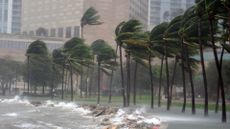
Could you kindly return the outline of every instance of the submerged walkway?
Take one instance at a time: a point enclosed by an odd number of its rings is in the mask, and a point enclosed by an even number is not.
[[[166,129],[230,129],[230,115],[229,111],[227,114],[228,122],[226,123],[222,123],[221,120],[221,113],[220,111],[217,115],[214,111],[209,111],[209,115],[208,117],[204,117],[203,112],[203,110],[197,109],[197,111],[196,115],[192,115],[191,113],[191,109],[187,108],[185,113],[181,113],[181,108],[175,107],[173,107],[170,111],[166,111],[166,108],[164,107],[160,108],[156,108],[153,110],[149,109],[145,109],[152,115],[157,116],[169,127]]]

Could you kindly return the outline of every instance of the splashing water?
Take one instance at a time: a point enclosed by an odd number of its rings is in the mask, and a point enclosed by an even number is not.
[[[5,113],[7,114],[3,114],[2,116],[15,117],[19,116],[18,115],[17,113]]]
[[[25,104],[30,105],[30,102],[29,101],[25,99],[22,99],[18,96],[13,97],[15,98],[9,99],[5,99],[1,100],[1,103],[10,103],[8,104],[12,103]]]

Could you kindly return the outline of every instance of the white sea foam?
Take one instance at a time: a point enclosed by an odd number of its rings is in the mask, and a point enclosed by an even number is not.
[[[24,104],[30,105],[30,102],[28,100],[22,99],[18,96],[13,97],[15,98],[9,99],[4,99],[0,101],[3,103],[14,103],[19,104],[17,103]]]
[[[161,120],[158,118],[154,116],[145,117],[144,115],[146,111],[145,108],[140,108],[142,109],[137,109],[133,112],[129,113],[123,110],[124,109],[119,109],[116,115],[112,118],[111,117],[111,121],[115,124],[125,124],[126,120],[133,120],[137,121],[138,124],[144,123],[148,124],[159,125],[161,124]]]
[[[23,129],[33,129],[42,128],[42,126],[29,123],[20,123],[22,124],[13,125],[16,127]]]
[[[64,102],[54,102],[49,100],[42,106],[47,107],[54,107],[61,108],[65,110],[69,110],[77,112],[83,115],[87,115],[87,114],[91,113],[91,111],[87,109],[85,109],[79,106],[75,103],[71,102],[68,103]]]
[[[15,117],[19,116],[18,115],[17,113],[5,113],[7,114],[3,114],[2,116]]]

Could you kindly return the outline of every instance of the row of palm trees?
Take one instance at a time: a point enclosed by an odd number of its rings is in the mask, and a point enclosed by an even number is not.
[[[153,74],[152,65],[153,59],[158,58],[161,60],[160,78],[158,93],[158,106],[161,106],[163,65],[165,65],[166,81],[167,110],[170,110],[172,102],[172,91],[175,77],[178,66],[182,69],[183,91],[183,101],[182,112],[185,112],[187,101],[187,87],[185,81],[186,72],[188,74],[190,83],[192,100],[192,113],[196,114],[195,101],[195,93],[193,79],[193,72],[199,62],[192,57],[196,54],[200,53],[205,96],[204,103],[204,113],[206,117],[208,114],[208,90],[204,59],[203,50],[205,48],[212,48],[214,55],[219,77],[219,82],[217,85],[217,89],[221,91],[222,105],[222,121],[226,123],[226,112],[225,95],[222,75],[221,70],[221,61],[218,57],[217,53],[217,49],[222,48],[223,51],[230,51],[229,38],[229,24],[230,20],[229,13],[229,4],[228,0],[197,0],[196,5],[190,8],[182,15],[176,17],[170,22],[165,22],[156,26],[149,32],[144,32],[141,24],[138,20],[132,19],[126,22],[122,22],[116,27],[115,32],[116,37],[115,40],[117,46],[115,52],[104,40],[100,39],[93,42],[91,46],[86,45],[83,39],[83,29],[85,25],[99,25],[103,23],[99,21],[99,15],[97,15],[97,11],[92,8],[86,11],[81,22],[82,38],[73,38],[65,43],[63,47],[53,51],[53,61],[56,66],[62,69],[62,100],[64,97],[64,80],[68,78],[64,77],[69,73],[70,74],[71,96],[72,101],[74,98],[74,90],[73,77],[78,75],[81,79],[80,88],[80,92],[82,92],[83,76],[87,75],[83,71],[83,69],[95,69],[95,65],[97,66],[98,82],[97,86],[98,94],[97,103],[100,104],[100,88],[101,72],[111,76],[111,82],[113,78],[114,72],[117,65],[117,52],[119,51],[121,82],[121,91],[123,98],[123,106],[129,106],[131,97],[131,89],[133,89],[133,103],[136,104],[136,79],[132,80],[134,81],[133,86],[131,86],[131,72],[130,68],[131,60],[136,63],[135,67],[134,78],[136,78],[138,66],[140,65],[147,66],[149,69],[151,100],[151,107],[154,108],[154,94],[156,89],[153,84]],[[174,68],[170,78],[169,64],[169,60],[175,60]],[[109,102],[111,102],[111,83],[110,84]],[[123,58],[124,54],[126,58],[126,64]],[[124,73],[124,64],[127,71]]]
[[[182,112],[185,111],[187,101],[186,98],[186,93],[185,72],[188,72],[191,87],[192,105],[192,114],[196,114],[195,101],[195,95],[193,79],[193,71],[199,61],[198,61],[191,57],[196,54],[200,53],[201,65],[203,78],[205,99],[204,100],[204,113],[206,117],[208,114],[208,90],[204,59],[203,48],[211,48],[213,52],[219,79],[217,86],[217,98],[221,94],[222,104],[222,121],[226,123],[226,110],[225,95],[221,63],[223,58],[223,54],[226,49],[229,52],[230,43],[229,45],[229,40],[230,8],[229,0],[197,0],[195,5],[190,8],[182,15],[176,17],[168,23],[166,22],[160,24],[156,26],[149,32],[144,32],[141,23],[136,20],[130,20],[126,22],[121,22],[117,27],[115,31],[116,37],[116,44],[119,49],[120,62],[121,78],[123,101],[123,106],[129,106],[130,102],[130,60],[134,60],[136,63],[143,64],[143,62],[148,62],[150,79],[151,81],[151,107],[154,108],[154,90],[152,78],[152,59],[156,57],[161,59],[161,77],[162,73],[163,62],[165,61],[166,72],[167,90],[166,94],[167,98],[167,110],[169,110],[172,102],[172,91],[177,64],[179,63],[182,69],[183,91],[183,103]],[[170,59],[174,58],[175,62],[172,79],[170,81],[168,66],[168,61]],[[125,52],[127,75],[126,74],[127,84],[124,84],[123,57],[122,48]],[[160,79],[158,99],[158,106],[160,106],[161,86],[161,79]],[[222,49],[221,57],[219,60],[218,53],[218,49]],[[134,105],[135,103],[135,86],[133,86],[134,96]]]

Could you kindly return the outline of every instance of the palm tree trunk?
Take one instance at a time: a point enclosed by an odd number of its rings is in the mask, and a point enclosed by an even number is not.
[[[173,72],[171,84],[170,89],[170,102],[169,107],[171,107],[172,99],[172,95],[173,87],[175,79],[176,72],[177,64],[178,60],[176,55],[175,57],[175,62]]]
[[[85,95],[87,98],[88,94],[88,82],[89,70],[89,65],[87,68],[86,76],[86,80],[85,84],[86,88],[86,93]]]
[[[111,103],[112,93],[112,86],[114,73],[114,70],[112,70],[110,81],[109,88],[109,99],[108,103]]]
[[[93,66],[92,70],[91,74],[92,73],[90,77],[89,88],[89,96],[93,95],[92,94],[92,86],[93,82],[94,78],[93,80],[94,76],[94,66]]]
[[[184,50],[183,39],[181,39],[181,44],[180,42],[181,46],[181,62],[182,74],[183,88],[183,101],[182,112],[185,112],[186,104],[186,100],[187,102],[186,97],[186,88],[185,77],[185,73],[184,58]]]
[[[84,36],[84,27],[85,26],[81,25],[81,37],[83,40]]]
[[[126,93],[127,91],[126,95],[127,93],[127,106],[129,106],[130,102],[130,53],[128,50],[126,57],[126,59],[127,63],[126,61],[127,75],[127,88]]]
[[[64,76],[65,72],[64,68],[64,64],[63,63],[62,70],[62,84],[61,97],[62,101],[64,98]]]
[[[150,78],[151,92],[151,107],[153,110],[154,106],[154,93],[153,80],[152,68],[151,61],[151,55],[149,55],[148,64],[149,62],[149,70]]]
[[[167,57],[167,50],[166,51],[165,61],[166,61],[166,80],[167,80],[167,110],[170,110],[170,100],[172,99],[170,98],[171,96],[170,96],[170,84],[169,84],[169,68],[168,68],[168,57]],[[167,48],[166,48],[167,49]]]
[[[223,81],[222,72],[219,61],[218,60],[217,50],[216,49],[214,37],[213,23],[213,19],[209,14],[209,27],[211,35],[211,39],[213,51],[214,56],[217,69],[220,82],[221,93],[222,99],[222,122],[227,122],[226,109],[225,96],[224,85]]]
[[[112,86],[114,73],[114,69],[112,69],[112,72],[110,81],[109,94],[109,103],[111,103],[112,93]],[[116,55],[114,55],[114,59],[115,63],[117,58],[116,57],[118,49],[118,45],[116,45]]]
[[[44,81],[42,88],[42,94],[45,95],[45,83]]]
[[[73,95],[73,74],[71,62],[69,62],[70,68],[70,81],[71,85],[70,83],[71,87],[71,100],[72,102],[74,98]]]
[[[120,56],[120,62],[121,76],[121,82],[122,90],[123,102],[123,106],[126,107],[126,97],[125,93],[124,80],[123,66],[122,55],[123,57],[122,52],[121,45],[119,46]]]
[[[162,77],[163,67],[164,59],[164,55],[161,60],[161,64],[160,73],[159,88],[158,95],[158,107],[161,107],[161,95],[162,81]]]
[[[80,98],[84,97],[83,96],[83,73],[81,73],[80,80]]]
[[[51,88],[51,97],[53,100],[54,94],[54,64],[52,64],[52,75]],[[36,90],[36,87],[35,88]]]
[[[139,63],[135,62],[135,67],[134,74],[134,78],[133,91],[133,104],[136,105],[136,82],[137,76],[138,64]]]
[[[26,86],[24,78],[23,80],[24,85],[23,90],[24,94],[26,90]]]
[[[202,69],[203,80],[204,86],[204,90],[205,94],[204,92],[205,99],[204,102],[205,100],[204,105],[204,115],[207,116],[208,116],[208,89],[207,80],[205,67],[204,58],[203,51],[203,47],[201,37],[202,36],[201,33],[201,16],[199,16],[198,27],[198,36],[199,40],[198,38],[200,52],[200,56]]]
[[[64,89],[65,89],[64,92],[65,90],[68,94],[67,90],[68,92],[67,84],[68,86],[67,82],[68,84],[68,70],[66,70],[65,75],[65,82]]]
[[[100,75],[101,77],[100,72],[100,64],[101,66],[100,61],[98,61],[98,93],[97,104],[101,103],[100,102]]]
[[[194,87],[193,78],[191,66],[188,52],[189,51],[187,46],[186,45],[185,57],[186,55],[186,60],[188,68],[190,83],[191,87],[192,101],[192,114],[195,114],[196,113],[195,106],[195,94]]]
[[[215,108],[215,112],[218,113],[219,107],[219,103],[220,89],[220,81],[218,78],[217,92],[216,104]],[[224,48],[222,48],[220,59],[220,66],[222,70],[223,57],[224,53]]]
[[[28,73],[27,78],[28,76],[27,80],[28,78],[27,83],[27,91],[29,94],[30,88],[30,58],[31,57],[27,56],[27,75]]]

